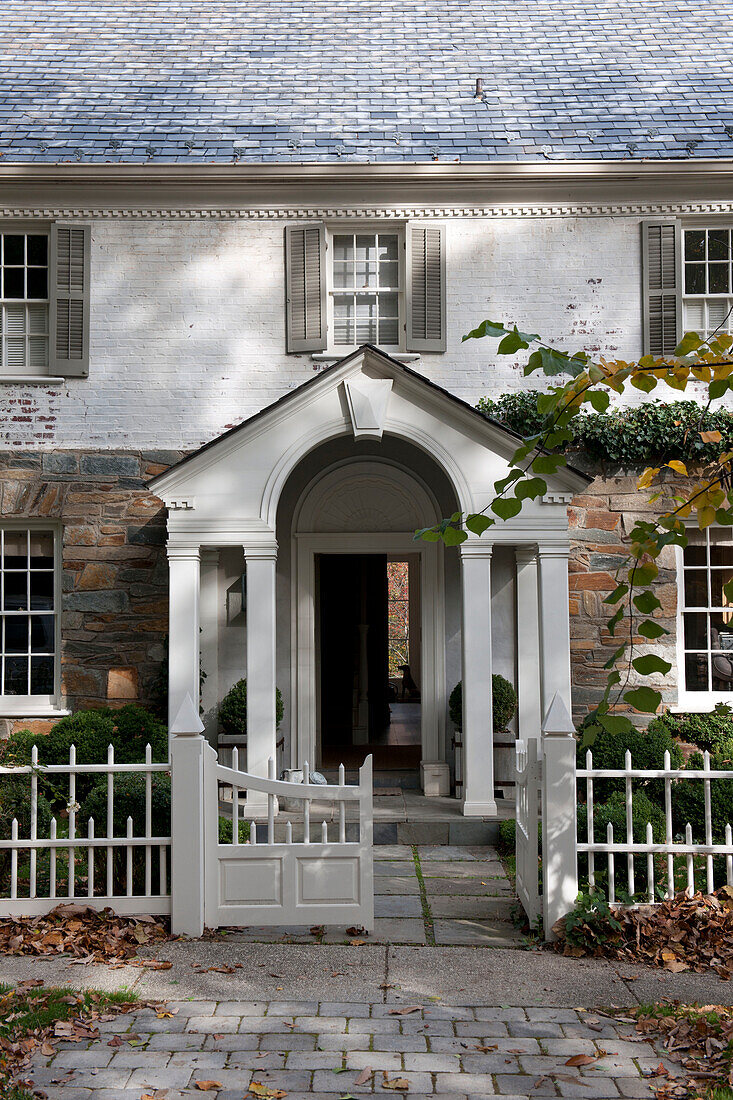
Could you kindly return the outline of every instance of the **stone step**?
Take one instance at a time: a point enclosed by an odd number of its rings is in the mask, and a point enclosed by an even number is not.
[[[467,819],[456,816],[446,820],[410,821],[374,821],[374,846],[389,845],[495,845],[498,839],[499,822],[495,820]],[[296,844],[304,840],[304,829],[302,817],[292,820],[292,839]],[[286,821],[277,819],[274,828],[274,841],[283,844],[286,840]],[[352,842],[358,841],[358,822],[346,821],[346,840]],[[310,827],[310,843],[321,841],[321,822],[312,820]],[[258,820],[257,825],[257,841],[263,844],[267,839],[267,820]],[[338,821],[328,821],[328,839],[335,842],[338,837]]]

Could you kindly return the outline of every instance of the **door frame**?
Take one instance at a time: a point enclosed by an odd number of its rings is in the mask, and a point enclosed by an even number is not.
[[[291,720],[291,767],[301,767],[307,759],[311,764],[320,759],[320,747],[317,723],[317,684],[318,660],[316,641],[317,617],[315,563],[316,554],[342,554],[418,555],[420,572],[421,630],[421,765],[446,762],[445,593],[442,543],[415,542],[414,532],[304,533],[293,534],[294,549],[291,570],[291,697],[294,701]]]

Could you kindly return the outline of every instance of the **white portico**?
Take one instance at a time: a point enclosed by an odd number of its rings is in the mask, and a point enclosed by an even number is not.
[[[496,814],[491,692],[492,671],[500,671],[515,684],[519,697],[518,730],[522,737],[540,736],[540,717],[557,691],[570,708],[567,503],[586,484],[582,475],[566,469],[551,479],[544,501],[528,503],[521,514],[454,548],[414,539],[414,531],[448,515],[482,510],[494,498],[493,483],[504,475],[517,440],[502,427],[378,350],[365,346],[153,480],[150,487],[167,504],[170,577],[169,709],[175,715],[187,693],[199,699],[201,671],[205,671],[203,710],[213,716],[226,687],[247,676],[247,771],[264,776],[280,735],[284,767],[326,762],[328,752],[339,752],[342,722],[345,748],[357,753],[369,740],[377,711],[390,715],[379,649],[383,563],[403,562],[409,570],[415,643],[413,698],[419,698],[419,779],[426,795],[447,795],[451,786],[451,738],[447,710],[448,693],[459,679],[463,682],[463,813],[486,818]],[[284,697],[285,715],[279,734],[276,725],[276,685]],[[338,709],[337,699],[353,694],[353,708]]]

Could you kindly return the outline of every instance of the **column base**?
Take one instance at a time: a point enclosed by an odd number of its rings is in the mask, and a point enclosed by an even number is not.
[[[450,772],[449,765],[445,762],[430,762],[420,761],[420,783],[425,797],[446,797],[450,795]]]
[[[268,813],[268,796],[263,792],[253,792],[247,792],[247,796],[242,804],[242,821],[249,821],[253,819],[267,819]],[[279,807],[277,798],[275,800],[274,811],[277,816]]]
[[[497,808],[496,801],[476,802],[464,801],[462,805],[462,812],[464,816],[481,817],[489,817],[493,818],[497,816]]]

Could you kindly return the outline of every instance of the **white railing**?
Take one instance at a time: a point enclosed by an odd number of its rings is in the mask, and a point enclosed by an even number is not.
[[[110,906],[119,914],[168,914],[171,908],[168,884],[168,857],[172,838],[155,836],[152,832],[152,775],[171,771],[169,763],[153,763],[150,744],[146,748],[145,763],[116,764],[113,745],[108,746],[108,758],[106,764],[77,764],[75,746],[71,745],[68,764],[39,765],[37,747],[33,746],[30,766],[0,767],[0,776],[9,776],[19,783],[28,777],[29,835],[23,837],[17,819],[12,820],[10,838],[0,836],[0,850],[10,850],[10,875],[7,884],[0,884],[0,917],[31,916],[41,915],[51,910],[59,901],[59,884],[64,890],[62,897],[99,909]],[[128,815],[124,837],[114,835],[115,774],[133,773],[145,775],[144,834],[134,836],[133,819]],[[68,776],[68,797],[61,824],[56,816],[50,818],[47,836],[39,836],[39,779],[43,776]],[[78,819],[80,806],[77,800],[77,776],[107,775],[104,832],[99,836],[99,824],[90,816],[85,823]],[[114,857],[124,852],[124,860]],[[153,889],[154,877],[158,888]]]
[[[531,738],[527,740],[517,740],[515,750],[515,786],[516,812],[515,816],[516,890],[518,898],[526,914],[531,927],[536,926],[542,912],[539,879],[540,870],[539,859],[538,830],[542,765],[538,755],[538,738]]]
[[[227,844],[206,842],[207,879],[205,917],[206,926],[237,925],[359,925],[370,931],[373,927],[373,859],[372,759],[370,755],[360,769],[358,785],[346,784],[343,764],[339,769],[339,782],[335,785],[311,784],[308,764],[304,763],[302,784],[276,780],[274,761],[269,759],[267,779],[239,771],[237,749],[233,751],[232,768],[218,764],[209,752],[205,754],[205,788],[207,795],[205,837],[214,837],[214,818],[224,806],[231,805],[232,839]],[[277,798],[302,804],[302,821],[278,823],[281,839],[276,838]],[[239,827],[249,801],[261,808],[262,817],[249,820],[249,838],[240,844]],[[355,840],[347,840],[347,809],[350,804],[357,810],[356,820],[348,823],[358,833]],[[243,807],[241,791],[247,792]]]
[[[616,858],[626,862],[626,890],[629,895],[636,895],[636,857],[642,857],[645,863],[646,879],[644,892],[649,903],[657,901],[658,884],[666,880],[665,895],[669,899],[679,891],[675,878],[675,861],[683,861],[685,889],[690,896],[696,892],[700,858],[703,857],[705,870],[704,886],[707,893],[712,893],[716,887],[714,857],[725,857],[725,883],[733,887],[733,836],[730,823],[725,823],[724,843],[713,843],[711,785],[717,780],[733,780],[733,770],[711,770],[709,752],[704,752],[702,770],[672,769],[669,751],[665,752],[663,769],[634,769],[630,752],[626,752],[624,769],[594,769],[591,750],[586,753],[586,768],[576,770],[577,780],[586,780],[585,797],[587,809],[587,838],[577,844],[577,853],[586,853],[588,861],[588,885],[592,890],[597,883],[596,856],[605,857],[608,880],[608,898],[611,903],[616,901]],[[664,781],[665,838],[663,842],[654,840],[652,823],[646,822],[645,842],[635,842],[633,832],[633,780],[648,782],[655,779]],[[608,822],[605,841],[596,841],[594,827],[594,780],[624,780],[625,802],[625,838],[615,838],[612,823]],[[675,839],[673,835],[673,784],[703,781],[704,842],[694,841],[691,824],[686,822],[684,839]],[[659,874],[655,857],[666,856],[663,871]]]

